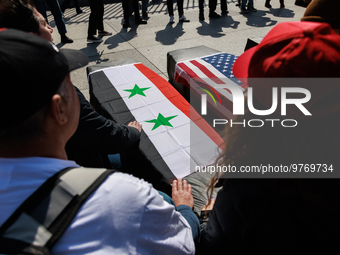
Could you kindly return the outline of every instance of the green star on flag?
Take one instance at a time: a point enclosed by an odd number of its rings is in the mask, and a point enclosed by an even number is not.
[[[162,125],[164,126],[168,126],[173,127],[169,121],[174,118],[178,116],[178,115],[168,117],[164,117],[161,113],[159,113],[157,119],[150,120],[148,121],[144,121],[150,123],[155,123],[154,127],[151,129],[153,130],[157,128]]]
[[[146,96],[143,91],[144,91],[151,88],[151,87],[144,88],[140,88],[136,83],[133,89],[127,89],[123,91],[131,92],[131,93],[129,97],[130,98],[138,94],[139,95],[143,96],[147,97]]]

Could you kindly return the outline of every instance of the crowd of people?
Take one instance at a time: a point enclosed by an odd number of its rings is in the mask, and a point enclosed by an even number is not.
[[[36,9],[42,14],[48,25],[48,21],[46,11],[46,5],[48,6],[54,18],[59,34],[60,34],[62,43],[73,43],[72,39],[66,35],[67,31],[64,19],[64,13],[72,0],[66,0],[62,2],[61,7],[58,0],[30,0],[31,5],[35,5]],[[102,0],[99,1],[89,0],[89,3],[91,11],[89,19],[88,36],[87,41],[91,43],[97,43],[102,42],[101,36],[109,36],[113,34],[104,30],[103,18],[104,14],[104,5]],[[123,28],[128,28],[130,25],[129,16],[134,13],[135,21],[136,24],[147,24],[147,20],[143,19],[148,17],[147,7],[148,9],[149,0],[142,0],[142,17],[140,16],[139,5],[139,0],[122,0],[123,15],[122,24]],[[228,14],[227,0],[221,0],[221,15],[216,12],[217,0],[209,0],[208,7],[209,5],[209,18],[214,19],[219,18],[223,15]],[[235,5],[240,7],[240,13],[245,14],[249,12],[255,12],[258,10],[254,6],[254,0],[239,0]],[[191,21],[184,16],[183,0],[178,0],[177,3],[179,22],[189,22]],[[173,0],[167,0],[167,5],[169,17],[170,17],[169,22],[174,23]],[[205,20],[204,13],[204,0],[199,0],[199,20]],[[80,8],[78,0],[74,0],[77,15],[85,12]],[[266,0],[265,7],[272,8],[270,0]],[[280,8],[285,8],[284,0],[279,0]],[[307,6],[309,2],[306,3],[302,0],[303,6]],[[298,1],[294,4],[300,5],[302,4]]]
[[[172,181],[171,197],[155,188],[147,182],[126,173],[116,171],[103,178],[68,219],[69,225],[64,226],[66,232],[58,233],[58,225],[48,224],[51,215],[42,215],[34,210],[23,211],[29,200],[40,188],[49,184],[52,177],[66,171],[80,170],[85,177],[95,171],[92,167],[117,168],[121,163],[119,157],[110,157],[138,143],[143,126],[136,121],[124,125],[106,118],[97,113],[69,78],[72,71],[87,65],[88,59],[81,51],[57,48],[53,43],[52,30],[43,15],[35,7],[33,2],[26,0],[0,0],[0,69],[1,79],[0,108],[2,119],[0,123],[0,254],[105,254],[217,254],[222,251],[237,254],[304,254],[308,253],[337,254],[340,249],[338,243],[340,222],[339,218],[340,206],[336,201],[340,193],[338,179],[228,179],[228,175],[217,175],[212,179],[208,191],[209,195],[218,186],[222,187],[215,200],[210,196],[201,218],[193,212],[194,200],[190,183],[182,179]],[[313,0],[308,6],[300,22],[283,22],[273,27],[258,45],[246,51],[238,58],[233,67],[234,76],[254,87],[261,86],[251,78],[300,78],[335,79],[340,77],[340,3],[336,0]],[[249,165],[263,162],[275,165],[295,163],[321,163],[331,165],[334,172],[339,168],[340,138],[338,132],[340,125],[340,88],[337,82],[328,84],[324,82],[309,82],[307,87],[312,93],[311,108],[314,115],[299,118],[299,125],[293,129],[265,127],[259,128],[227,127],[224,133],[225,146],[215,163],[219,165]],[[57,199],[61,205],[75,194],[86,177],[58,187],[58,192],[33,197],[47,202]],[[260,94],[254,94],[256,102],[268,108],[268,99],[263,96],[270,94],[275,84],[262,85]],[[246,111],[245,116],[235,116],[236,122],[244,118],[256,118],[252,112]],[[43,210],[58,218],[58,210],[50,212],[48,204],[43,204]],[[94,31],[105,32],[99,21],[90,34],[95,36]],[[295,112],[288,112],[287,118],[295,116]],[[101,17],[103,10],[100,6],[97,17]],[[207,218],[207,209],[212,210]],[[291,84],[280,84],[284,87]]]

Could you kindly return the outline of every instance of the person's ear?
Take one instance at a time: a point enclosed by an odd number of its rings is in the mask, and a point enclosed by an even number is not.
[[[62,125],[66,124],[68,120],[66,111],[67,109],[65,101],[59,94],[55,94],[52,98],[51,100],[50,111],[51,115],[56,122],[61,125]]]
[[[38,34],[33,32],[28,32],[31,34],[36,36],[40,36]]]

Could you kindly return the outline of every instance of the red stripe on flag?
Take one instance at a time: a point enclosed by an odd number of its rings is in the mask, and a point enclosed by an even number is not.
[[[192,78],[194,79],[196,83],[198,83],[206,85],[211,89],[218,98],[219,101],[222,106],[222,102],[221,99],[219,95],[219,92],[213,88],[213,87],[208,84],[200,77],[189,67],[182,62],[177,65]],[[191,60],[190,62],[192,62]],[[189,86],[190,88],[190,85]]]
[[[140,63],[138,64],[134,64],[136,68],[154,84],[170,102],[183,112],[189,119],[190,117],[190,105],[179,93],[176,89],[163,78],[142,64]]]
[[[210,71],[207,67],[195,60],[189,62],[191,62],[191,63],[200,69],[203,73],[217,84],[225,84],[225,82],[224,82]]]
[[[140,63],[138,64],[134,64],[137,69],[152,82],[171,103],[180,110],[190,119],[218,146],[222,149],[223,140],[213,128],[208,124],[184,98],[174,87],[163,78],[142,64]]]

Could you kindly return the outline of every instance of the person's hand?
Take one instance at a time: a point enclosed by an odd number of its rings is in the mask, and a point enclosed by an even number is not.
[[[176,206],[176,207],[180,205],[186,205],[193,209],[194,205],[194,202],[192,194],[192,186],[185,180],[177,179],[179,180],[174,180],[172,184],[172,198]]]
[[[128,124],[128,126],[136,128],[140,133],[142,129],[142,126],[139,122],[135,121],[131,122]]]

